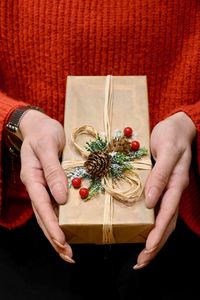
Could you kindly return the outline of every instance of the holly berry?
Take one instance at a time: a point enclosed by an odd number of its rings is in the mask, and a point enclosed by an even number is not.
[[[76,177],[72,179],[72,186],[75,188],[80,188],[81,184],[81,178],[77,177]]]
[[[87,197],[89,194],[89,189],[85,187],[81,187],[83,188],[80,188],[79,193],[81,198],[83,199],[87,198]]]
[[[140,147],[140,143],[136,140],[133,140],[131,143],[131,150],[134,151],[138,151]]]
[[[131,127],[125,127],[123,133],[124,131],[124,136],[129,137],[131,137],[133,133],[133,131]]]

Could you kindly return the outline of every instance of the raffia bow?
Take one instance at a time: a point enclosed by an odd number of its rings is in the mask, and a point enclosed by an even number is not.
[[[112,178],[106,175],[102,177],[101,181],[102,185],[105,190],[105,202],[104,207],[102,244],[110,244],[115,243],[112,226],[113,212],[114,207],[113,202],[114,199],[121,202],[125,204],[130,204],[140,199],[140,197],[143,191],[143,188],[140,177],[137,172],[138,169],[144,170],[151,169],[152,164],[150,158],[140,158],[130,162],[132,166],[132,169],[124,173],[124,176],[116,181],[113,181]],[[91,137],[95,139],[98,135],[98,131],[93,127],[89,125],[85,125],[74,129],[71,136],[72,142],[77,150],[81,155],[85,159],[81,160],[71,161],[63,161],[62,164],[63,169],[67,172],[71,169],[78,167],[83,167],[86,160],[89,155],[88,151],[77,143],[77,137],[83,134],[86,134]],[[104,128],[108,143],[110,142],[112,137],[111,134],[112,110],[113,98],[113,85],[112,76],[108,75],[106,78],[105,91],[104,114]],[[125,189],[120,186],[120,180],[124,180],[128,183],[129,187]]]

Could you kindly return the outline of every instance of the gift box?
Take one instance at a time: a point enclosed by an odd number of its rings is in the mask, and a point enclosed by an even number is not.
[[[62,157],[62,165],[68,178],[69,194],[67,203],[59,207],[59,224],[64,232],[69,243],[86,243],[101,244],[145,242],[148,234],[154,224],[154,210],[146,208],[145,203],[144,190],[145,182],[152,168],[149,141],[150,132],[149,127],[149,118],[147,84],[146,76],[109,76],[68,76],[67,81],[64,126],[66,137],[66,142]]]

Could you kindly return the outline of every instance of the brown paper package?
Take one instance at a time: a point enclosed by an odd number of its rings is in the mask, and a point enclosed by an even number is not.
[[[66,144],[63,152],[62,161],[69,160],[85,160],[75,148],[71,140],[71,133],[73,129],[86,124],[91,125],[100,133],[105,132],[103,120],[104,118],[104,110],[105,88],[106,76],[68,76],[67,82],[64,126],[66,137]],[[113,90],[112,124],[111,131],[122,130],[128,126],[132,127],[141,145],[147,148],[150,159],[149,140],[149,117],[148,102],[147,83],[146,76],[112,76]],[[69,190],[68,202],[64,205],[60,206],[59,213],[59,224],[65,233],[67,241],[72,244],[75,243],[83,243],[102,244],[102,238],[104,207],[105,197],[103,193],[97,193],[99,194],[85,203],[80,197],[78,190],[72,187]],[[115,243],[132,243],[145,242],[148,234],[154,224],[154,211],[145,207],[144,196],[144,192],[142,195],[133,205],[128,206],[114,199],[113,205],[112,227]],[[138,170],[138,173],[144,185],[150,170]],[[83,135],[78,141],[80,145],[84,146],[86,142],[92,139]]]

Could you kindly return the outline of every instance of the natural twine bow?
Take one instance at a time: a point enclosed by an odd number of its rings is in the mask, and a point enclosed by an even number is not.
[[[110,244],[115,243],[115,239],[113,233],[112,225],[113,211],[113,199],[117,200],[123,203],[129,204],[137,201],[140,197],[143,191],[143,187],[141,183],[141,180],[136,170],[142,169],[144,170],[151,169],[151,160],[148,158],[140,158],[130,162],[132,165],[132,169],[124,173],[124,176],[119,180],[114,182],[111,177],[105,175],[102,179],[102,185],[105,190],[105,202],[104,206],[103,227],[103,244]],[[111,134],[112,111],[113,97],[113,80],[111,75],[106,76],[105,92],[104,115],[104,128],[108,143],[110,142],[112,137]],[[97,138],[98,133],[94,127],[87,125],[82,126],[74,129],[71,136],[72,142],[80,154],[87,159],[89,153],[85,149],[78,145],[76,141],[78,136],[82,134],[87,134],[93,138]],[[65,172],[71,169],[79,166],[82,167],[84,166],[85,160],[78,160],[76,161],[63,161],[62,166]],[[120,180],[125,180],[129,184],[129,188],[123,190],[120,186]]]

